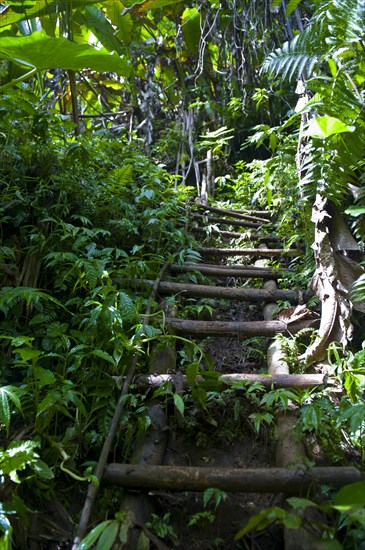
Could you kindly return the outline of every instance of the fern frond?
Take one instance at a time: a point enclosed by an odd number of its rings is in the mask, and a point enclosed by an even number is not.
[[[357,302],[363,301],[364,300],[365,292],[365,274],[364,274],[359,277],[359,279],[353,284],[353,288],[351,293],[351,297],[352,301]]]
[[[304,41],[303,38],[298,35],[290,42],[285,42],[281,48],[277,48],[275,51],[268,55],[263,64],[262,71],[267,73],[271,76],[276,78],[280,75],[282,79],[288,78],[288,80],[291,80],[293,76],[299,77],[305,71],[307,78],[311,75],[315,66],[319,60],[319,56],[315,54],[309,54],[303,46]]]

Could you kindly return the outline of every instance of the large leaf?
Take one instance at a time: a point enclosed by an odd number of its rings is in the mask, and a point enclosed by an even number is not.
[[[306,135],[317,138],[321,139],[325,139],[333,135],[340,134],[338,133],[354,132],[355,128],[354,126],[349,126],[347,125],[337,118],[329,116],[323,116],[312,119],[310,123],[306,132]]]
[[[61,11],[66,11],[66,3],[71,0],[18,0],[16,1],[9,2],[8,8],[0,17],[0,28],[3,27],[15,24],[23,20],[28,20],[33,18],[60,12]],[[91,4],[95,4],[96,0],[73,0],[72,4],[73,8],[81,7]]]
[[[115,25],[119,30],[116,36],[121,42],[125,44],[129,44],[132,40],[133,36],[132,32],[133,30],[133,21],[132,17],[130,13],[122,14],[124,7],[120,0],[108,0],[108,2],[106,5],[106,10],[108,17],[113,25]]]
[[[139,14],[145,13],[148,11],[154,10],[169,5],[179,3],[175,0],[122,0],[127,9],[131,9],[135,12]]]
[[[40,32],[36,32],[27,36],[12,37],[2,36],[0,40],[0,59],[6,59],[23,66],[33,69],[41,70],[59,68],[67,70],[80,70],[86,68],[92,69],[101,72],[114,72],[127,77],[130,71],[127,60],[115,54],[111,55],[102,50],[98,50],[87,44],[76,44],[64,38],[54,38]]]
[[[104,15],[103,11],[93,6],[86,6],[82,12],[76,12],[74,16],[74,20],[81,24],[84,24],[87,28],[92,30],[94,34],[105,48],[109,51],[115,51],[119,54],[122,54],[122,47],[118,39],[114,35],[114,28]]]
[[[199,51],[199,45],[201,34],[201,15],[197,8],[193,7],[194,8],[186,8],[182,15],[182,27],[185,43],[188,49],[192,54],[197,55]]]

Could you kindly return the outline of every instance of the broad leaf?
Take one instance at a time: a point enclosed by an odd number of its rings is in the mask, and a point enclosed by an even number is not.
[[[290,0],[287,6],[286,11],[286,16],[290,15],[296,8],[301,1],[302,0]]]
[[[174,393],[173,396],[174,404],[176,408],[181,414],[183,417],[185,407],[184,402],[182,398],[179,394]]]
[[[77,44],[64,38],[56,38],[50,37],[41,32],[36,32],[30,35],[15,37],[2,36],[0,40],[0,59],[6,59],[20,65],[33,69],[42,70],[54,68],[58,68],[76,71],[87,68],[103,72],[114,72],[127,77],[130,71],[127,60],[115,54],[111,55],[103,50],[97,50],[93,47],[87,44]]]
[[[186,8],[182,15],[182,27],[185,43],[188,49],[192,54],[197,55],[199,50],[199,44],[201,33],[201,16],[197,8],[193,7],[194,8]]]
[[[344,123],[340,120],[334,117],[328,116],[323,116],[312,119],[306,132],[305,131],[306,135],[317,138],[321,139],[325,139],[333,135],[348,132],[354,132],[355,128],[354,126],[349,126]]]
[[[365,481],[360,481],[345,486],[340,489],[336,495],[335,500],[335,508],[339,510],[345,510],[354,509],[365,506]]]
[[[186,373],[188,383],[190,387],[192,387],[196,386],[196,381],[198,373],[199,368],[199,364],[197,362],[193,362],[187,366]]]
[[[55,14],[59,11],[66,8],[66,3],[70,0],[57,0],[53,1],[47,0],[27,0],[23,2],[23,6],[16,5],[10,5],[6,11],[0,18],[0,28],[14,24],[24,20],[28,20],[37,17],[42,17],[46,15]],[[72,3],[73,8],[85,6],[91,4],[95,4],[95,0],[73,0]]]
[[[100,536],[98,543],[95,550],[110,550],[113,546],[118,534],[119,528],[119,522],[114,520],[104,530]]]
[[[107,520],[102,522],[93,529],[84,537],[80,543],[79,548],[79,550],[88,550],[97,540],[101,534],[112,522],[112,520]]]

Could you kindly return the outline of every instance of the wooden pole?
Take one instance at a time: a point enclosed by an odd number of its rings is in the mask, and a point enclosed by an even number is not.
[[[319,326],[319,320],[307,320],[294,322],[288,324],[282,321],[263,321],[241,322],[211,321],[197,321],[167,318],[166,321],[169,327],[177,333],[181,333],[204,337],[211,336],[220,336],[222,337],[236,335],[240,337],[262,336],[267,337],[272,337],[280,333],[287,335],[294,334],[305,328],[315,328]]]
[[[247,211],[247,213],[227,209],[223,209],[206,205],[198,205],[197,206],[200,210],[204,210],[238,219],[245,220],[253,221],[261,223],[267,223],[270,221],[264,217],[260,217],[253,215],[251,211]],[[268,213],[264,213],[267,217],[272,215]],[[261,212],[259,212],[259,215],[263,213]]]
[[[226,468],[167,466],[154,466],[111,463],[105,468],[103,479],[104,483],[134,488],[185,491],[203,491],[212,487],[231,492],[280,493],[284,492],[292,494],[305,494],[312,486],[325,484],[337,489],[345,485],[363,480],[364,476],[360,471],[352,467],[317,467],[310,469],[298,468],[294,469],[278,468],[232,469]]]
[[[276,388],[297,388],[302,389],[307,388],[311,388],[323,385],[335,385],[334,381],[321,374],[275,375],[265,375],[237,373],[231,374],[223,374],[217,378],[211,380],[201,375],[197,375],[196,382],[204,384],[204,389],[209,390],[211,383],[211,388],[217,391],[226,389],[227,386],[243,383],[253,383],[258,382],[267,389]],[[179,373],[178,375],[170,374],[158,374],[140,375],[134,379],[135,384],[143,388],[157,388],[166,382],[170,382],[174,385],[182,386],[185,389],[189,388],[187,377]]]
[[[283,290],[277,289],[273,291],[269,289],[258,289],[212,286],[196,284],[179,283],[163,281],[159,283],[158,290],[158,294],[163,295],[169,295],[178,294],[188,296],[194,296],[204,298],[209,298],[256,302],[259,301],[271,301],[284,300],[293,303],[297,303],[306,297],[307,299],[313,294],[309,293],[304,294],[294,290]],[[153,286],[155,281],[140,279],[126,279],[125,281],[131,284],[139,287],[144,285]]]
[[[200,227],[193,227],[192,230],[193,233],[204,234],[207,236],[211,235],[220,237],[226,239],[246,239],[250,241],[275,242],[279,242],[280,238],[276,235],[253,232],[248,231],[242,233],[230,231],[223,231],[215,229],[211,229],[208,234],[204,228]]]
[[[303,254],[302,250],[298,249],[273,249],[248,248],[244,249],[210,248],[201,248],[197,250],[201,255],[224,256],[258,256],[267,258],[275,256],[280,256],[284,257],[291,256],[299,256]]]
[[[251,266],[241,266],[237,265],[233,266],[226,265],[200,264],[186,264],[182,265],[176,264],[171,264],[169,270],[174,273],[183,273],[191,271],[197,271],[204,275],[216,277],[229,277],[252,278],[280,278],[285,277],[285,274],[293,271],[287,268],[262,268]]]
[[[194,219],[202,221],[209,223],[213,223],[233,226],[244,227],[259,228],[261,224],[256,222],[247,221],[239,220],[231,220],[229,219],[210,216],[206,216],[199,214],[194,214],[191,215]]]

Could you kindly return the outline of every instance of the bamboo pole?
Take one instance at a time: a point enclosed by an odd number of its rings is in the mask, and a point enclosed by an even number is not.
[[[191,232],[195,233],[204,234],[208,236],[210,235],[227,239],[246,239],[251,241],[274,242],[279,242],[280,238],[276,235],[253,232],[244,232],[242,233],[230,231],[217,230],[212,228],[208,235],[204,228],[198,227],[193,227]]]
[[[193,213],[192,216],[194,219],[210,223],[242,227],[259,228],[261,224],[257,222],[238,220],[233,220],[204,215]]]
[[[239,337],[262,336],[267,337],[272,337],[280,333],[287,335],[295,334],[304,328],[316,328],[319,324],[319,320],[304,320],[291,323],[288,324],[282,321],[263,321],[241,322],[213,321],[201,321],[166,318],[167,325],[178,334],[183,333],[201,337],[218,336],[222,337],[236,335]]]
[[[262,301],[266,302],[271,301],[283,300],[295,303],[311,296],[309,292],[305,294],[301,292],[293,290],[284,290],[276,289],[273,291],[269,289],[240,288],[202,285],[198,284],[179,283],[164,281],[160,281],[158,288],[158,294],[165,295],[179,294],[187,296],[194,296],[204,298],[211,298],[253,302]],[[139,287],[144,285],[153,286],[154,281],[142,279],[126,279],[125,281]]]
[[[197,271],[204,275],[216,277],[229,277],[252,278],[280,278],[285,277],[285,274],[293,271],[286,268],[266,268],[250,266],[241,266],[237,265],[233,266],[226,265],[204,264],[186,264],[182,265],[176,264],[171,264],[170,271],[174,273],[183,273],[191,271]]]
[[[121,464],[112,463],[107,466],[104,472],[103,483],[142,489],[153,489],[183,491],[203,491],[212,487],[231,492],[279,493],[306,494],[308,490],[315,485],[328,485],[337,489],[345,485],[363,480],[364,476],[360,471],[352,467],[317,467],[310,469],[298,468],[294,469],[278,468],[258,468],[252,469],[232,468],[191,467],[158,465],[156,466]]]
[[[278,388],[296,388],[300,389],[309,388],[325,385],[333,386],[335,382],[324,375],[320,374],[303,374],[267,375],[236,373],[230,374],[223,374],[218,377],[213,379],[207,378],[201,375],[197,375],[196,382],[200,384],[204,384],[204,389],[209,390],[210,388],[216,391],[223,390],[229,386],[236,385],[240,383],[251,383],[259,382],[265,389]],[[143,388],[157,388],[166,382],[170,382],[174,385],[182,386],[185,389],[189,388],[187,377],[179,373],[178,375],[172,374],[156,374],[140,375],[134,379],[135,384]]]
[[[270,221],[264,217],[260,217],[253,215],[253,211],[247,211],[247,213],[243,212],[245,211],[240,212],[228,209],[225,209],[214,207],[207,205],[201,205],[197,204],[197,209],[209,211],[215,213],[224,215],[239,219],[253,221],[263,223],[267,223]],[[267,212],[263,214],[269,215]],[[259,215],[263,213],[259,212]]]
[[[259,256],[263,258],[267,258],[277,256],[287,257],[290,256],[299,256],[303,254],[302,250],[298,249],[276,249],[262,248],[264,249],[256,248],[244,248],[246,249],[238,248],[233,249],[223,248],[209,248],[204,247],[197,250],[201,255],[224,256]]]

